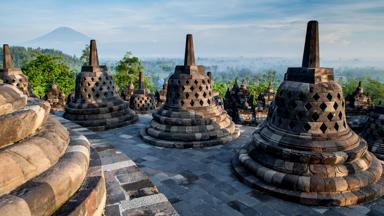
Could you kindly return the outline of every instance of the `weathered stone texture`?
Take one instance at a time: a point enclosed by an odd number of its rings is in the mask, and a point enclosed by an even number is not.
[[[55,84],[53,84],[50,90],[45,97],[45,100],[49,102],[51,107],[51,110],[57,111],[61,111],[64,110],[66,99],[64,92],[63,92],[59,90],[57,85]]]
[[[77,192],[77,197],[81,194],[87,202],[74,204],[72,209],[83,206],[88,210],[73,214],[75,210],[69,211],[67,215],[101,215],[105,204],[105,189],[104,178],[101,171],[96,175],[94,169],[100,168],[100,164],[89,170],[90,152],[89,141],[83,136],[77,133],[69,131],[56,120],[49,116],[50,107],[48,103],[34,98],[27,99],[27,96],[15,87],[7,84],[0,84],[0,137],[0,215],[24,215],[29,216],[52,215],[70,199]],[[82,184],[88,182],[86,175],[91,171],[99,180],[97,185],[87,185],[82,189]],[[83,194],[84,189],[88,191],[97,191],[97,196],[93,193]],[[91,197],[102,197],[95,200]]]
[[[77,75],[76,80],[75,96],[67,102],[65,109],[64,117],[81,125],[89,128],[93,130],[104,130],[123,126],[137,121],[137,115],[130,109],[127,102],[123,100],[117,95],[112,77],[108,72],[106,65],[99,65],[98,60],[96,44],[95,40],[91,40],[90,49],[90,60],[89,65],[82,67],[82,71]]]
[[[141,131],[141,136],[144,141],[156,145],[175,148],[181,148],[204,147],[214,145],[227,143],[235,138],[239,136],[239,132],[225,111],[221,107],[216,105],[213,97],[212,82],[211,78],[205,74],[205,70],[203,66],[196,65],[195,62],[192,35],[187,35],[184,65],[176,66],[175,71],[168,79],[167,92],[166,100],[163,106],[153,113],[153,120],[146,128]]]
[[[262,189],[282,198],[310,205],[335,205],[342,206],[351,205],[376,199],[384,194],[383,168],[381,163],[368,149],[366,141],[353,132],[346,122],[345,103],[341,87],[333,79],[333,68],[319,68],[318,45],[318,25],[316,21],[310,21],[308,24],[304,55],[302,68],[289,68],[272,104],[266,121],[256,129],[249,144],[241,148],[233,159],[232,163],[235,173],[241,180],[254,187]]]
[[[0,69],[0,80],[3,80],[4,83],[13,85],[15,86],[22,91],[25,95],[29,96],[29,84],[28,79],[22,72],[20,68],[15,68],[13,65],[12,58],[10,52],[10,50],[8,44],[4,44],[3,47],[3,69]]]
[[[139,86],[137,90],[134,90],[133,94],[130,98],[130,108],[136,111],[136,113],[140,113],[142,114],[149,113],[156,109],[156,100],[154,96],[149,91],[145,86],[144,81],[144,72],[140,72],[139,77]]]

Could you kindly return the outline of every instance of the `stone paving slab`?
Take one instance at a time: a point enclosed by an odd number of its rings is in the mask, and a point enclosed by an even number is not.
[[[145,143],[139,137],[140,130],[151,121],[151,115],[141,115],[137,123],[125,127],[97,133],[98,138],[112,146],[135,162],[140,169],[148,175],[156,186],[169,200],[180,215],[207,215],[211,216],[240,215],[328,215],[342,215],[346,216],[361,215],[384,215],[384,198],[379,199],[374,202],[361,205],[346,207],[311,207],[282,200],[251,188],[240,182],[232,172],[230,162],[237,149],[248,142],[255,128],[247,126],[238,126],[241,132],[240,138],[230,144],[200,149],[172,149],[152,146]]]
[[[106,183],[107,196],[106,205],[104,213],[105,216],[122,216],[145,215],[179,215],[168,200],[165,195],[159,192],[158,188],[154,185],[147,175],[146,175],[141,171],[139,166],[125,154],[117,150],[111,145],[110,140],[114,137],[104,138],[104,136],[99,136],[99,132],[93,132],[59,116],[55,116],[64,126],[85,135],[89,140],[92,146],[99,154],[101,161]],[[114,139],[114,141],[118,141],[120,139]]]

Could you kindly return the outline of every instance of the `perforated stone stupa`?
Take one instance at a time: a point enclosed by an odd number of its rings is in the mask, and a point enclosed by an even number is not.
[[[122,99],[127,100],[125,101],[130,101],[130,99],[133,94],[135,89],[134,90],[134,86],[132,82],[129,82],[129,83],[125,89],[123,89],[123,92],[122,90],[121,95]]]
[[[139,113],[143,114],[152,112],[156,107],[156,100],[154,96],[149,91],[145,86],[144,81],[144,72],[140,72],[139,75],[139,84],[138,89],[135,90],[130,98],[130,108],[134,110],[138,113]]]
[[[46,94],[45,99],[45,100],[49,102],[51,107],[51,110],[58,111],[63,111],[65,106],[66,98],[64,92],[59,90],[57,85],[56,84],[52,84],[52,86],[49,92]]]
[[[156,91],[155,96],[157,103],[157,105],[155,106],[159,107],[164,104],[166,100],[167,90],[168,83],[167,79],[164,79],[164,82],[161,90],[160,91]]]
[[[334,81],[333,69],[319,67],[319,52],[318,27],[317,21],[309,21],[307,28],[302,67],[294,68],[288,68],[284,79],[277,92],[275,100],[271,105],[267,119],[255,131],[249,144],[242,147],[234,157],[232,163],[236,175],[247,184],[270,193],[281,198],[310,205],[330,205],[345,206],[373,200],[383,195],[384,191],[383,168],[381,162],[368,150],[366,141],[360,137],[350,129],[346,121],[345,110],[345,103],[341,86]]]
[[[379,159],[384,160],[384,105],[379,105],[375,107],[375,108],[369,115],[369,119],[367,124],[364,128],[362,135],[366,140],[367,141],[371,151],[376,155]]]
[[[50,107],[48,103],[34,98],[29,98],[13,85],[5,84],[0,84],[0,208],[0,216],[13,216],[18,215],[27,216],[66,215],[84,215],[101,216],[106,202],[106,195],[105,182],[98,155],[93,153],[87,138],[73,131],[68,130],[49,114]]]
[[[371,99],[367,94],[365,94],[361,81],[360,81],[354,92],[346,97],[346,110],[347,120],[351,128],[356,131],[359,132],[365,129],[365,127],[368,121],[368,115],[372,108],[372,104]]]
[[[231,117],[234,122],[238,124],[249,125],[254,125],[255,123],[254,113],[253,106],[253,97],[249,93],[246,86],[245,82],[241,82],[240,88],[236,79],[233,86],[231,90],[227,89],[225,96],[224,105],[225,109]]]
[[[91,40],[90,47],[90,52],[89,65],[83,66],[81,71],[76,78],[76,85],[74,98],[68,101],[65,108],[64,118],[72,121],[78,124],[89,128],[93,130],[104,130],[123,126],[137,121],[137,115],[129,107],[129,103],[121,99],[116,92],[114,82],[105,65],[99,65],[96,44],[96,40]]]
[[[221,107],[217,106],[213,100],[211,81],[210,77],[206,75],[204,67],[195,64],[195,60],[192,35],[187,35],[185,52],[184,65],[176,66],[175,71],[169,78],[168,83],[167,95],[165,104],[153,113],[153,119],[148,126],[141,131],[141,136],[144,141],[155,145],[167,147],[182,148],[203,147],[227,143],[239,136],[239,132],[227,114]]]
[[[20,68],[14,68],[13,63],[8,44],[4,44],[3,47],[3,69],[0,69],[0,79],[2,79],[4,83],[10,84],[15,86],[22,91],[25,95],[29,96],[29,85],[27,76],[25,76],[22,72]]]

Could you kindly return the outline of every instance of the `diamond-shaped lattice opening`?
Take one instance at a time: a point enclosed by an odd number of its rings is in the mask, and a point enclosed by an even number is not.
[[[333,97],[332,96],[329,92],[327,95],[327,99],[330,101],[331,101]]]
[[[321,130],[324,134],[326,132],[327,128],[327,126],[323,123],[320,127]]]
[[[205,80],[203,78],[202,83],[205,84]]]
[[[327,107],[327,105],[323,102],[320,106],[320,107],[324,112]]]
[[[199,86],[199,90],[202,91],[202,86]]]
[[[339,126],[337,122],[336,122],[334,126],[334,127],[336,130],[337,132],[339,130]]]
[[[207,102],[209,105],[211,103],[210,99],[208,99]]]
[[[190,105],[193,106],[194,106],[194,102],[195,101],[191,100]]]
[[[201,106],[204,104],[203,100],[199,100],[201,101],[199,102]]]
[[[295,126],[295,124],[292,120],[289,124],[289,126],[292,130]]]
[[[333,114],[331,113],[330,112],[327,116],[327,117],[331,122],[333,118]]]
[[[338,115],[340,120],[341,120],[343,116],[342,112],[340,112],[339,115]]]
[[[341,97],[340,93],[337,94],[337,95],[337,96],[340,101]]]
[[[346,106],[345,105],[344,100],[342,103],[342,107]]]
[[[190,90],[193,91],[194,89],[193,85],[192,87],[191,85]]]
[[[186,90],[185,89],[184,85],[183,87],[182,85],[182,91]]]
[[[310,103],[306,103],[308,104],[305,104],[305,108],[308,110],[309,110],[313,107],[312,106]]]
[[[198,98],[199,94],[197,93],[195,93],[194,97],[195,95],[195,98]]]
[[[189,80],[186,80],[186,84],[189,84]]]
[[[204,92],[203,95],[204,99],[207,95],[206,92]]]
[[[198,82],[196,79],[194,82],[197,86]]]
[[[317,102],[320,98],[320,97],[317,92],[313,97],[313,100],[314,98]]]
[[[182,107],[184,105],[184,101],[182,99],[181,103]]]
[[[316,121],[318,120],[320,116],[319,116],[316,112],[312,114],[312,118],[315,122]]]
[[[206,90],[210,89],[209,88],[207,84],[206,86]]]
[[[333,106],[336,111],[339,105],[338,105],[336,101]]]
[[[189,97],[189,93],[186,93],[185,95],[188,100]]]
[[[92,88],[92,91],[95,92],[95,88]]]
[[[306,131],[309,131],[311,128],[310,124],[306,123],[305,122],[304,126],[303,126]]]
[[[344,120],[343,125],[345,129],[346,127],[346,122]]]

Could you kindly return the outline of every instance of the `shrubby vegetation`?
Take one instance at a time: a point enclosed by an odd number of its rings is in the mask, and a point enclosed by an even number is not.
[[[51,56],[60,56],[63,63],[65,64],[73,70],[77,71],[80,70],[82,63],[76,56],[72,56],[65,54],[62,52],[57,50],[51,49],[46,49],[36,48],[38,49],[31,48],[27,48],[23,47],[13,46],[14,47],[10,47],[11,55],[12,55],[13,63],[15,67],[21,67],[25,64],[35,59],[36,55],[41,54],[43,54]],[[1,48],[0,50],[0,57],[2,60],[3,56],[3,52]],[[2,61],[1,61],[0,64],[2,68]]]
[[[366,94],[370,96],[374,104],[383,104],[384,102],[384,83],[382,83],[374,79],[367,77],[363,78],[350,78],[346,81],[342,83],[343,90],[344,96],[346,96],[352,94],[355,90],[358,85],[359,81],[362,81],[362,86]]]
[[[22,66],[23,73],[28,76],[30,86],[31,86],[33,94],[40,98],[44,97],[54,83],[57,84],[58,88],[63,91],[66,95],[70,94],[75,88],[75,72],[69,68],[69,67],[61,56],[53,56],[46,54],[41,53],[37,53],[32,60]]]
[[[144,70],[143,64],[142,63],[138,57],[134,56],[133,56],[131,52],[127,52],[122,59],[118,62],[112,75],[113,75],[114,80],[120,91],[126,88],[128,84],[128,83],[132,82],[135,86],[135,88],[137,88],[139,84],[139,73]],[[147,76],[144,80],[146,86],[149,90],[153,90],[152,84]]]
[[[80,58],[64,54],[60,51],[49,49],[38,49],[19,47],[11,47],[11,52],[15,67],[22,67],[23,71],[29,78],[34,94],[42,98],[54,83],[68,95],[75,87],[75,74],[80,71],[82,65],[87,63],[89,58],[89,46],[87,45],[83,51]],[[213,87],[223,98],[228,87],[232,88],[235,78],[237,78],[239,86],[243,80],[246,82],[248,90],[255,101],[260,93],[264,92],[271,81],[275,91],[283,79],[284,73],[286,69],[286,62],[279,60],[275,70],[266,69],[272,67],[261,60],[257,58],[252,66],[252,61],[248,60],[213,59],[212,61],[208,59],[197,59],[200,63],[206,66],[206,72],[210,71],[213,73],[214,85]],[[109,62],[108,67],[113,76],[118,89],[124,89],[132,81],[137,88],[139,73],[141,71],[145,71],[145,85],[152,91],[162,88],[163,79],[168,77],[174,70],[175,66],[182,63],[182,59],[155,59],[142,61],[137,57],[128,52],[119,62]],[[336,74],[339,79],[339,83],[343,85],[344,96],[351,94],[355,89],[359,81],[361,80],[366,93],[371,96],[374,104],[384,103],[384,70],[372,67],[364,68],[348,68],[344,67],[336,70]],[[276,61],[276,59],[270,59],[270,63]],[[0,58],[2,58],[2,51],[0,48]],[[254,70],[249,68],[259,68]]]

